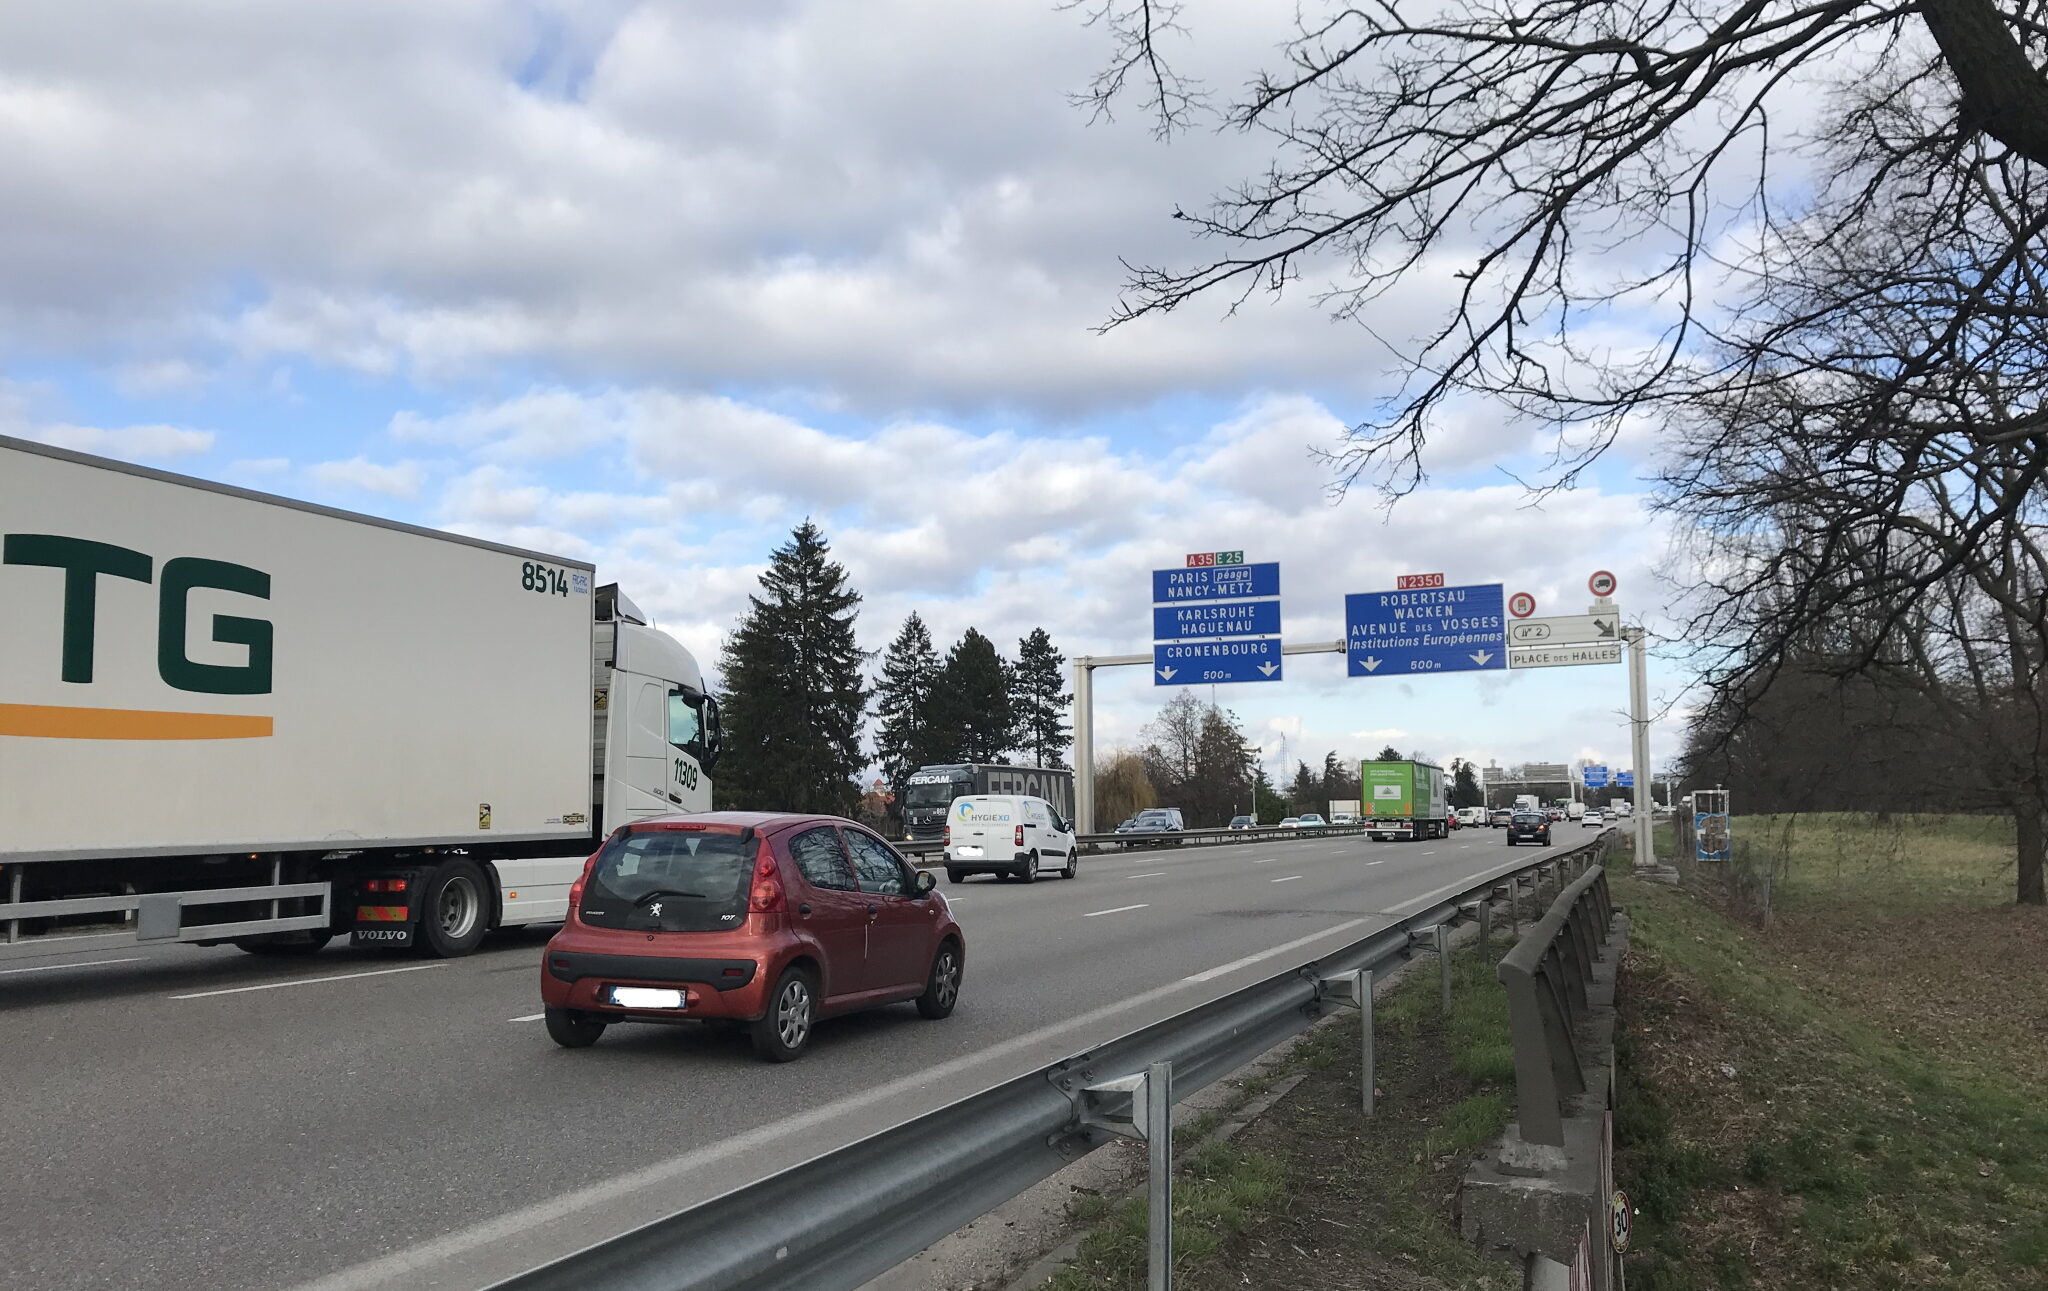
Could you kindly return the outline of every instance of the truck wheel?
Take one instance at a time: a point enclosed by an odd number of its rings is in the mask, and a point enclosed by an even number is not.
[[[567,1048],[581,1048],[593,1045],[606,1029],[607,1023],[601,1018],[585,1012],[547,1006],[544,1010],[545,1027],[551,1039],[560,1046]]]
[[[442,958],[464,957],[477,949],[490,925],[491,888],[478,865],[466,860],[449,860],[429,871],[420,887],[418,913],[421,946],[431,955]]]
[[[269,934],[238,939],[233,944],[248,953],[271,957],[300,957],[315,954],[326,946],[333,936],[331,932],[322,930],[294,933]]]

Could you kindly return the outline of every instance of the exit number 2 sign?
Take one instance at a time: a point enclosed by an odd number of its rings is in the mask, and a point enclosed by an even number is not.
[[[1397,590],[1407,590],[1441,588],[1445,586],[1445,575],[1440,573],[1399,576],[1397,580]]]

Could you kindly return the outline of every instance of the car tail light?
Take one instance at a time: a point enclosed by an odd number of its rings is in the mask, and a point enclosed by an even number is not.
[[[786,913],[787,904],[774,855],[767,841],[763,840],[759,847],[749,902],[749,913]]]
[[[1019,823],[1014,830],[1014,845],[1021,848],[1024,844],[1024,827]]]
[[[943,828],[942,841],[945,845],[950,845],[951,839],[951,833],[950,824]]]

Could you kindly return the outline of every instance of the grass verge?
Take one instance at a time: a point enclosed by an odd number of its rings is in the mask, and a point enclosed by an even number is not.
[[[1460,1177],[1471,1158],[1500,1133],[1511,1113],[1512,1066],[1504,999],[1489,961],[1470,949],[1454,955],[1454,1011],[1448,1020],[1439,1014],[1437,969],[1426,958],[1377,1004],[1377,1113],[1368,1121],[1359,1110],[1358,1030],[1354,1014],[1313,1031],[1268,1081],[1299,1072],[1306,1078],[1258,1121],[1230,1141],[1183,1155],[1176,1168],[1175,1285],[1198,1291],[1369,1286],[1413,1290],[1510,1288],[1517,1283],[1513,1270],[1482,1258],[1459,1238],[1451,1209]],[[1146,1217],[1142,1196],[1108,1203],[1076,1260],[1051,1281],[1052,1291],[1125,1291],[1145,1285]]]
[[[1634,919],[1618,1031],[1617,1174],[1641,1210],[1628,1276],[1632,1291],[1689,1291],[1747,1287],[2008,1289],[2048,1288],[2048,1114],[2037,1083],[2024,1078],[2042,1031],[2044,922],[2036,911],[1954,910],[1956,946],[1913,938],[1871,938],[1869,928],[1907,926],[1930,915],[1844,900],[1832,917],[1780,918],[1767,934],[1730,920],[1686,893],[1622,876],[1616,891]],[[1906,991],[1916,959],[1934,964],[1971,1018],[1935,1020],[1942,998]],[[2024,934],[1997,966],[1981,963],[1977,946],[2011,931],[2007,915]],[[1995,971],[2004,988],[2005,1008],[1954,984]],[[1923,852],[1909,866],[1943,868]],[[1969,866],[1970,847],[1947,851]]]

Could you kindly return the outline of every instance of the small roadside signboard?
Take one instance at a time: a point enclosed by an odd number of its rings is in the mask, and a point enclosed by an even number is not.
[[[1607,613],[1520,619],[1509,624],[1508,639],[1512,647],[1621,641],[1621,616],[1618,610]]]
[[[1509,652],[1508,667],[1518,669],[1617,663],[1622,661],[1622,644],[1617,642],[1612,644],[1567,645],[1518,647]]]
[[[1158,606],[1153,609],[1153,636],[1156,641],[1278,635],[1281,631],[1280,601],[1276,600],[1251,600],[1247,601],[1211,602]]]
[[[1246,563],[1242,549],[1188,554],[1183,568],[1153,571],[1154,685],[1183,685],[1275,681],[1283,677],[1278,562]]]
[[[1278,639],[1263,638],[1257,639],[1154,643],[1153,666],[1155,685],[1221,684],[1225,683],[1279,681],[1283,671],[1282,643]]]
[[[1349,594],[1345,599],[1347,673],[1354,677],[1407,677],[1419,674],[1504,669],[1508,664],[1503,585],[1495,583]]]
[[[1617,773],[1615,779],[1615,787],[1630,788],[1634,787],[1633,771],[1625,770]]]

